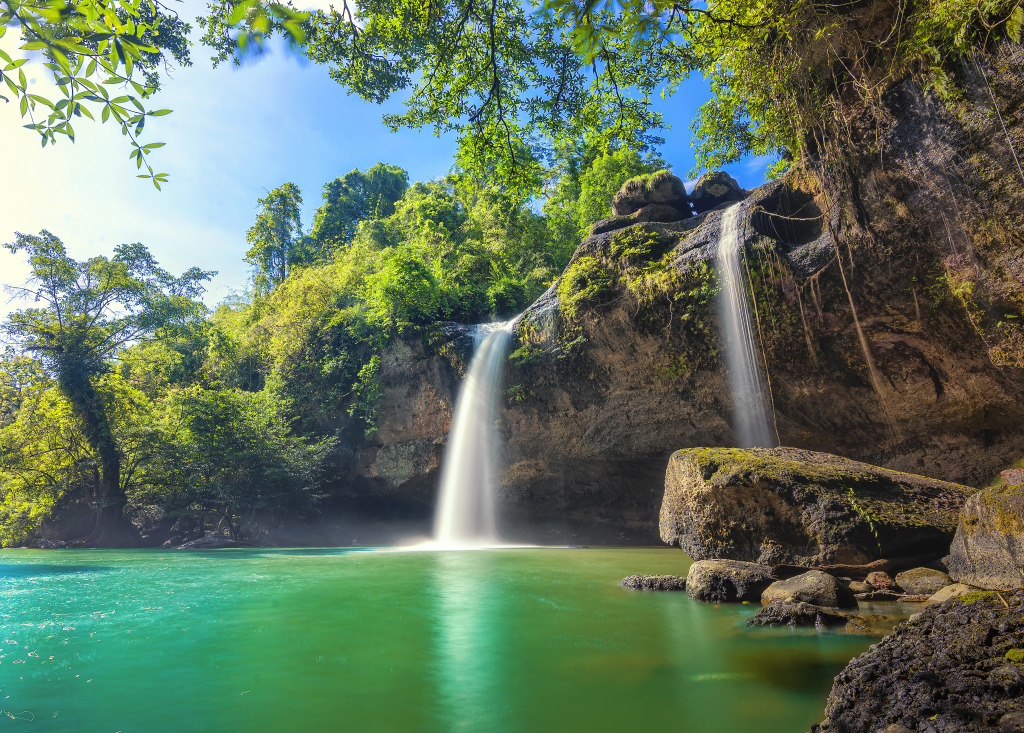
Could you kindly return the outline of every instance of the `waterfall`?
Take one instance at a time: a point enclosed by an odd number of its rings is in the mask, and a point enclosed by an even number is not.
[[[720,300],[725,342],[725,354],[733,400],[734,430],[738,446],[742,448],[759,447],[774,447],[776,443],[766,407],[764,381],[758,363],[758,353],[754,340],[742,261],[744,253],[739,229],[740,215],[744,207],[737,203],[725,211],[722,220],[718,248],[718,267],[722,285]]]
[[[437,545],[445,547],[474,547],[494,545],[500,542],[495,526],[494,509],[499,470],[498,436],[495,428],[504,362],[511,339],[513,321],[479,325],[474,334],[476,347],[467,375],[460,388],[442,469],[441,484],[434,534]]]

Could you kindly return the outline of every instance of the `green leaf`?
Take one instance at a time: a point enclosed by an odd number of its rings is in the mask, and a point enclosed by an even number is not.
[[[173,111],[169,109],[165,109],[161,110],[157,110],[146,113],[150,116],[163,116],[171,113]]]
[[[1008,35],[1015,43],[1020,44],[1022,36],[1022,27],[1024,27],[1024,6],[1018,5],[1013,11],[1007,21],[1007,31]]]

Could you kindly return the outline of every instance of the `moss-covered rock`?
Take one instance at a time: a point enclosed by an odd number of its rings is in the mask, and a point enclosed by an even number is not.
[[[932,596],[942,588],[952,584],[951,578],[944,572],[931,568],[918,567],[898,574],[895,579],[896,583],[906,592],[912,594]]]
[[[747,194],[730,175],[722,171],[705,173],[696,183],[689,197],[690,202],[697,213],[703,213],[719,206],[724,203],[742,200]]]
[[[660,516],[660,530],[663,541],[681,548],[694,559],[727,558],[770,564],[862,563],[880,558],[944,552],[954,534],[960,505],[975,491],[968,487],[884,469],[832,455],[789,448],[759,449],[694,448],[677,451],[669,461]]]
[[[808,603],[819,607],[838,608],[856,608],[858,604],[853,592],[831,575],[817,570],[813,570],[797,576],[772,583],[762,594],[761,603]]]
[[[774,582],[770,567],[754,563],[724,559],[713,559],[694,562],[690,567],[686,580],[686,591],[693,599],[710,602],[738,602],[759,600],[765,589]]]
[[[666,169],[650,174],[642,175],[629,180],[622,186],[613,199],[612,209],[615,216],[626,216],[632,214],[651,204],[669,205],[685,216],[690,216],[690,209],[682,181]]]
[[[1024,645],[1024,591],[1009,595],[986,594],[967,602],[959,598],[925,609],[858,657],[837,676],[825,708],[826,719],[811,729],[819,733],[885,730],[896,724],[913,731],[987,731],[1012,729],[1002,727],[1005,716],[1024,710],[1024,670],[1013,658]]]
[[[950,575],[954,580],[984,588],[998,589],[1015,588],[1024,585],[1024,485],[990,487],[970,497],[964,505],[950,553],[949,567]]]

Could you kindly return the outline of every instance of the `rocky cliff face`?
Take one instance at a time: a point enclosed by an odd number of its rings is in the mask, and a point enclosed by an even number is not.
[[[741,204],[744,240],[779,444],[832,453],[895,469],[978,487],[1024,454],[1024,176],[1019,160],[1024,151],[1024,50],[1006,43],[993,54],[964,62],[958,70],[959,100],[941,103],[911,79],[893,87],[880,108],[869,111],[780,180],[753,191]],[[596,224],[558,283],[527,311],[518,325],[507,377],[508,403],[500,426],[508,441],[507,466],[500,498],[506,535],[534,542],[658,543],[657,519],[668,457],[680,447],[732,445],[731,401],[723,368],[716,309],[715,256],[723,208],[668,217],[662,204],[654,216],[641,216],[646,208]],[[350,501],[378,515],[429,518],[459,378],[468,352],[465,331],[451,330],[446,348],[426,348],[417,342],[395,345],[380,367],[384,393],[376,435],[352,448]]]
[[[757,308],[758,330],[770,380],[779,443],[837,454],[896,469],[977,486],[1024,453],[1024,180],[1013,151],[1024,151],[1024,52],[1007,43],[993,55],[960,66],[961,100],[944,105],[909,80],[895,87],[872,117],[872,138],[838,166],[815,159],[756,191],[743,203],[744,241]],[[517,328],[518,349],[511,358],[509,404],[503,420],[510,453],[502,497],[510,525],[538,524],[580,539],[616,537],[624,541],[656,541],[656,519],[666,461],[673,450],[688,446],[730,446],[729,397],[723,372],[715,306],[715,252],[722,209],[677,222],[601,222],[581,246],[557,286],[529,310]]]

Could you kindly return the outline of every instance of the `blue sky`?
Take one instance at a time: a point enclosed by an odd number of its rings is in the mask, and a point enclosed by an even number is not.
[[[173,70],[165,79],[154,107],[173,109],[173,114],[150,120],[143,139],[167,143],[151,157],[154,170],[170,173],[170,181],[158,192],[150,182],[138,178],[128,147],[116,127],[85,122],[76,125],[76,143],[64,140],[41,149],[37,134],[24,129],[15,104],[0,104],[0,161],[0,242],[13,241],[15,231],[34,233],[46,228],[63,239],[71,255],[79,259],[110,252],[120,242],[143,242],[173,274],[194,266],[219,272],[210,285],[207,301],[211,306],[245,286],[250,272],[242,258],[248,247],[244,236],[257,214],[257,199],[288,180],[297,184],[304,194],[303,226],[308,228],[321,201],[322,184],[356,168],[365,169],[380,161],[405,167],[413,181],[442,177],[452,168],[455,138],[436,138],[431,131],[389,133],[380,120],[383,113],[400,109],[400,99],[378,107],[350,95],[328,77],[327,69],[278,50],[243,68],[225,64],[212,69],[207,48],[193,46],[193,67]],[[703,80],[693,79],[660,106],[671,129],[664,132],[663,156],[681,176],[693,166],[689,127],[695,112],[708,94]],[[22,284],[28,271],[22,257],[0,250],[0,284]],[[750,188],[764,181],[765,161],[753,160],[728,168],[741,184]],[[187,18],[204,8],[204,3],[186,1],[180,14]],[[0,296],[0,315],[19,306]],[[11,52],[11,36],[3,44]]]

